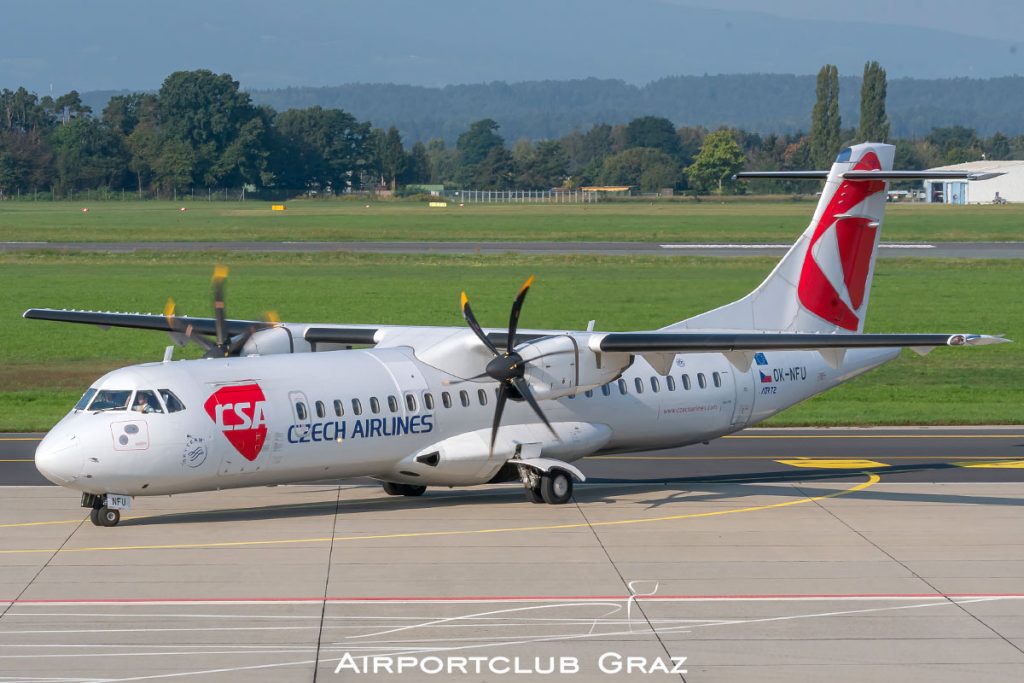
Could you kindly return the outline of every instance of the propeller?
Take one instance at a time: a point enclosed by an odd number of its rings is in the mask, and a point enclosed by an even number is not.
[[[176,307],[173,298],[168,298],[163,313],[174,333],[188,341],[194,342],[204,350],[204,358],[237,357],[251,337],[260,327],[254,325],[233,339],[227,333],[225,296],[228,271],[227,266],[217,265],[214,270],[211,285],[214,309],[215,336],[213,340],[195,331],[193,326],[176,317],[175,311]],[[267,313],[262,317],[268,325],[275,325],[279,322],[275,313]]]
[[[485,372],[471,379],[489,377],[499,383],[499,387],[491,434],[490,450],[492,454],[505,405],[508,400],[525,400],[536,414],[556,438],[559,438],[531,391],[528,383],[524,378],[526,364],[537,359],[524,360],[520,354],[515,351],[515,338],[522,307],[530,287],[534,281],[534,276],[530,276],[517,293],[511,309],[508,330],[507,347],[504,352],[500,352],[482,330],[473,313],[466,292],[462,292],[460,302],[461,312],[469,327],[494,356],[486,365]]]

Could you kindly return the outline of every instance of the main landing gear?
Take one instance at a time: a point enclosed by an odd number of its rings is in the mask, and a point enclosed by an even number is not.
[[[384,492],[389,495],[396,496],[400,495],[413,497],[420,496],[426,491],[427,486],[394,483],[390,482],[383,482],[382,485]]]
[[[527,468],[521,468],[523,471],[522,480],[525,490],[527,500],[533,503],[545,503],[553,505],[560,505],[569,502],[573,493],[573,479],[571,475],[563,470],[553,469],[543,474]]]
[[[90,519],[93,524],[97,526],[110,527],[116,526],[120,520],[120,510],[109,508],[105,505],[105,496],[101,495],[85,493],[82,497],[82,507],[90,507]]]

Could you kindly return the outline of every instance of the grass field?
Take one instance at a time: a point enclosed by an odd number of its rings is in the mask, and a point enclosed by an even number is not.
[[[223,261],[232,267],[227,297],[230,317],[257,317],[264,309],[274,309],[286,320],[308,321],[463,325],[457,306],[458,291],[466,287],[483,325],[504,326],[514,292],[529,273],[538,276],[523,315],[522,326],[582,328],[594,317],[600,330],[652,329],[735,299],[755,286],[772,267],[774,259],[752,258],[718,259],[572,256],[524,257],[449,257],[330,254],[90,254],[62,255],[44,252],[0,256],[0,430],[39,430],[52,426],[96,376],[119,365],[159,359],[169,341],[164,334],[23,320],[19,314],[29,306],[160,312],[167,296],[175,296],[181,314],[210,315],[209,280],[212,264]],[[923,359],[910,353],[879,370],[775,418],[773,424],[827,424],[1024,423],[1024,343],[974,349],[939,349]],[[884,260],[878,264],[867,331],[886,332],[997,332],[1024,341],[1021,264],[1015,261]]]
[[[791,242],[806,228],[815,206],[812,201],[768,202],[629,202],[576,205],[517,205],[471,204],[438,209],[419,202],[373,202],[367,209],[361,201],[290,201],[285,212],[271,212],[268,202],[128,202],[0,202],[0,241],[367,241],[516,241],[520,240],[682,242]],[[982,206],[952,206],[917,204],[892,204],[886,209],[885,232],[886,241],[1024,241],[1024,205]]]

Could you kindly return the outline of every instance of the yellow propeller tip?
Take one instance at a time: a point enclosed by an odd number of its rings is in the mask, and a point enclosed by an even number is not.
[[[460,309],[464,310],[468,302],[468,297],[465,291],[462,291],[460,299]]]
[[[165,317],[173,317],[175,312],[176,307],[173,298],[168,298],[168,299],[165,305],[163,313]]]
[[[527,280],[522,286],[516,296],[522,295],[525,291],[529,289],[535,280],[535,276],[531,275]]]
[[[228,267],[223,265],[217,265],[214,270],[213,277],[214,280],[223,280],[227,278],[228,274]]]

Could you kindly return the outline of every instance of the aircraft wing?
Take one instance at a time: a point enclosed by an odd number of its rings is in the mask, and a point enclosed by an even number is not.
[[[117,327],[172,332],[176,331],[165,316],[156,314],[131,313],[52,309],[33,309],[26,310],[23,314],[23,318],[32,319],[89,324],[104,327]],[[262,321],[254,321],[230,319],[225,321],[229,335],[242,334],[253,329],[270,328],[273,324]],[[216,322],[214,318],[202,318],[179,316],[176,318],[186,326],[191,326],[196,332],[204,334],[214,334]]]
[[[801,350],[904,347],[919,348],[931,348],[943,346],[972,346],[1007,342],[1011,340],[996,336],[971,334],[833,334],[754,332],[695,332],[680,333],[658,332],[639,332],[609,333],[597,339],[597,350],[608,352],[643,353],[658,352],[662,353],[756,351],[775,350]]]

